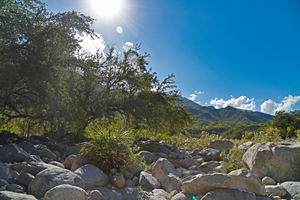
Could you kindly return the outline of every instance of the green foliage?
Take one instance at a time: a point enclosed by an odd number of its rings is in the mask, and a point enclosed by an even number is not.
[[[228,173],[231,171],[238,169],[245,168],[246,168],[242,161],[242,158],[246,150],[240,149],[238,148],[238,144],[236,144],[236,146],[230,150],[229,154],[226,156],[227,160],[227,162],[223,162],[222,165],[223,166],[225,167]],[[225,160],[224,154],[223,157]]]
[[[297,110],[290,113],[288,113],[284,111],[277,111],[272,122],[268,122],[268,127],[276,128],[280,131],[280,135],[283,139],[288,138],[296,137],[297,135],[297,130],[299,130],[300,128],[300,110]]]
[[[86,153],[90,157],[92,158],[92,163],[101,169],[106,172],[113,168],[118,168],[116,169],[121,170],[125,167],[133,163],[135,163],[139,160],[138,156],[133,154],[127,145],[122,142],[123,136],[112,134],[106,131],[102,131],[104,132],[94,134],[91,141],[85,142],[81,150],[81,151]]]

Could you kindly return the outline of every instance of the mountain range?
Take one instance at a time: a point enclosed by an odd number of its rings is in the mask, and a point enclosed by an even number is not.
[[[184,97],[180,97],[181,100],[183,100],[183,104],[194,116],[196,120],[220,121],[224,122],[241,123],[249,122],[250,123],[254,122],[263,123],[273,120],[274,116],[267,114],[264,113],[245,110],[236,109],[236,108],[229,106],[228,106],[224,108],[217,109],[212,106],[202,106]]]

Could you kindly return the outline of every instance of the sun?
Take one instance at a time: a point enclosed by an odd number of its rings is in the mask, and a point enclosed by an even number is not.
[[[112,17],[119,13],[121,9],[122,5],[122,0],[91,0],[91,5],[95,11],[96,11],[98,15],[108,17]]]

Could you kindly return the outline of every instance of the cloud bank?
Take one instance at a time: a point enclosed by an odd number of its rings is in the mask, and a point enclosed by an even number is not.
[[[281,102],[283,103],[277,103],[270,99],[266,101],[265,101],[260,105],[261,111],[262,112],[274,115],[276,111],[280,111],[284,110],[287,112],[288,112],[292,111],[292,107],[299,101],[300,101],[300,96],[296,96],[288,95],[289,96],[285,97],[284,98]]]
[[[256,107],[256,104],[254,98],[251,98],[251,99],[245,96],[241,96],[237,98],[235,98],[232,96],[231,95],[231,99],[227,100],[215,98],[215,99],[210,101],[210,104],[214,106],[216,108],[225,107],[229,106],[234,107],[239,109],[255,111]]]

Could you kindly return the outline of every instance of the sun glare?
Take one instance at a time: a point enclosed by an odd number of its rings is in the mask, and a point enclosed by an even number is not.
[[[93,9],[97,12],[98,15],[107,17],[111,17],[119,13],[122,6],[122,0],[93,0],[91,1]]]

